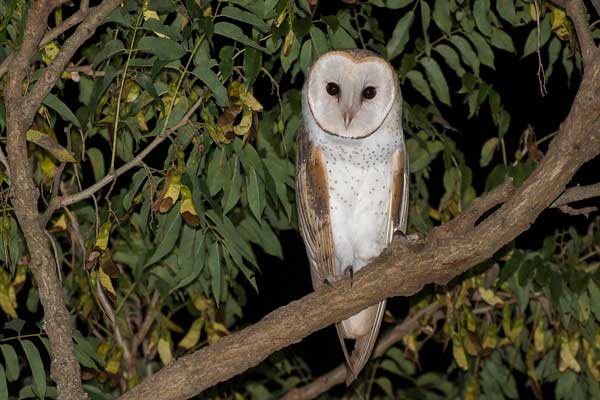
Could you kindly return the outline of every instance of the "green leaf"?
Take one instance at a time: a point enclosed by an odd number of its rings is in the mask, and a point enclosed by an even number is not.
[[[232,170],[233,170],[229,185],[225,187],[224,194],[222,201],[223,214],[226,214],[235,206],[240,198],[241,192],[242,179],[240,171],[240,164],[237,156],[231,161],[234,164]]]
[[[207,67],[198,66],[193,69],[192,74],[199,78],[210,89],[214,96],[217,102],[221,107],[225,107],[229,105],[229,100],[226,88],[224,86],[213,71]]]
[[[166,61],[171,61],[180,59],[187,53],[187,49],[175,40],[159,37],[146,36],[141,38],[137,45],[137,49],[139,51],[157,56],[159,60]]]
[[[387,0],[386,3],[386,7],[390,9],[399,9],[405,7],[414,2],[414,0]]]
[[[464,37],[458,35],[454,35],[450,37],[450,41],[459,51],[461,55],[463,62],[468,65],[472,68],[476,75],[479,75],[479,71],[480,63],[479,59],[477,55],[473,50],[469,43]]]
[[[182,222],[182,219],[179,214],[180,202],[177,202],[173,208],[165,215],[160,215],[159,218],[161,220],[158,225],[162,225],[159,229],[155,242],[157,246],[153,253],[143,267],[145,268],[158,262],[170,253],[173,249],[178,239]]]
[[[265,48],[259,45],[243,33],[243,32],[239,26],[227,22],[219,22],[215,24],[214,33],[223,36],[227,37],[243,44],[264,52],[270,55],[270,52]]]
[[[57,112],[63,120],[70,122],[77,127],[81,129],[81,124],[73,112],[68,108],[66,104],[62,102],[59,98],[52,94],[48,94],[48,96],[43,100],[43,104]]]
[[[6,371],[6,378],[11,382],[16,381],[19,377],[20,366],[18,360],[17,355],[13,347],[9,345],[4,344],[0,345],[0,349],[3,355],[5,361]]]
[[[485,38],[475,31],[473,31],[467,35],[475,47],[479,56],[481,63],[493,69],[494,69],[494,55],[493,51]]]
[[[496,0],[496,8],[500,16],[505,20],[510,23],[514,26],[516,25],[518,21],[515,8],[515,0]]]
[[[257,220],[261,221],[262,214],[265,204],[265,191],[264,184],[259,179],[255,169],[251,168],[249,173],[248,173],[246,186],[247,186],[248,203],[251,211]]]
[[[497,137],[492,137],[486,141],[482,147],[481,151],[480,164],[481,167],[486,167],[491,161],[493,157],[496,147],[498,146],[499,140]]]
[[[449,46],[444,44],[439,44],[434,47],[435,51],[439,53],[443,57],[445,62],[456,72],[457,76],[462,77],[466,72],[464,68],[462,67],[458,53],[455,50]]]
[[[303,44],[301,48],[300,55],[300,65],[305,75],[307,74],[309,68],[312,63],[312,39],[307,39]]]
[[[103,44],[102,49],[98,52],[94,58],[93,65],[96,66],[103,61],[116,54],[126,49],[120,39],[113,39]]]
[[[452,27],[452,18],[450,13],[449,6],[450,2],[447,0],[435,0],[434,7],[433,15],[433,19],[437,26],[446,34],[450,35]]]
[[[473,7],[473,13],[477,27],[484,35],[489,36],[491,35],[491,29],[492,27],[489,15],[490,11],[490,0],[475,0]]]
[[[329,45],[325,35],[320,29],[313,25],[310,29],[309,33],[311,38],[312,43],[314,47],[315,51],[317,57],[323,54],[329,50]]]
[[[250,86],[256,78],[259,75],[262,63],[262,53],[250,46],[246,46],[244,53],[244,60],[243,64],[244,72],[245,77],[247,86]]]
[[[260,18],[259,18],[254,14],[240,9],[232,6],[227,6],[221,10],[221,14],[235,20],[253,25],[261,31],[261,32],[265,32],[269,31],[269,26]]]
[[[52,154],[58,161],[63,162],[68,162],[72,163],[76,162],[76,160],[72,153],[58,143],[55,139],[43,132],[31,129],[26,132],[26,140],[32,143],[34,143],[43,148]]]
[[[354,39],[350,36],[346,30],[341,27],[329,34],[333,49],[351,49],[357,47]]]
[[[134,197],[147,176],[145,169],[140,169],[133,175],[131,184],[127,193],[123,197],[123,207],[125,210],[129,210]]]
[[[94,175],[95,181],[97,182],[103,178],[106,173],[103,153],[97,148],[93,147],[86,150],[87,155],[91,164]]]
[[[223,272],[221,267],[220,258],[220,250],[218,242],[216,242],[209,248],[208,260],[208,264],[209,270],[211,277],[211,285],[214,297],[217,305],[220,303],[222,291],[221,288],[222,284]]]
[[[432,94],[429,85],[420,71],[416,70],[412,70],[407,73],[406,77],[410,82],[413,87],[420,93],[431,103],[433,102]]]
[[[33,377],[34,387],[36,392],[40,397],[44,398],[46,391],[46,386],[47,388],[45,369],[39,352],[37,348],[31,341],[27,340],[22,340],[21,343],[30,367]]]
[[[444,76],[441,69],[438,64],[433,58],[428,57],[426,58],[422,58],[420,62],[424,68],[428,79],[430,84],[439,100],[443,103],[449,106],[451,104],[448,85]]]
[[[539,32],[539,48],[543,47],[550,37],[551,31],[551,27],[550,12],[540,21]],[[537,50],[538,46],[538,28],[534,27],[530,32],[526,41],[522,57],[525,57],[533,53]]]
[[[4,368],[1,363],[0,366],[0,398],[4,399],[8,399],[8,389],[6,377]]]
[[[393,31],[391,39],[388,42],[386,46],[387,56],[388,60],[392,60],[396,57],[401,54],[410,37],[409,31],[414,19],[414,11],[409,11],[400,18],[397,23]]]
[[[490,40],[491,44],[495,47],[512,53],[517,53],[515,48],[511,37],[506,33],[498,28],[492,27],[492,30]]]

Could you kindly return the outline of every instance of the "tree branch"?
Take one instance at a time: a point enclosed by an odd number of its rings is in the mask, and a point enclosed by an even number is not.
[[[593,63],[594,58],[600,57],[600,49],[595,45],[591,30],[587,20],[585,12],[586,8],[582,0],[550,0],[555,4],[564,9],[572,21],[575,28],[580,46],[584,68]],[[593,0],[594,7],[598,7],[599,0]]]
[[[38,48],[42,47],[49,43],[74,26],[81,22],[86,17],[89,10],[89,0],[82,0],[79,10],[64,21],[58,26],[46,33],[40,42]],[[7,57],[0,65],[0,79],[6,73],[15,53],[10,53]]]
[[[12,198],[15,214],[24,235],[31,260],[29,265],[37,283],[39,297],[44,309],[44,319],[49,340],[51,357],[51,377],[57,382],[59,399],[83,399],[87,397],[81,386],[80,368],[74,354],[70,316],[63,299],[63,289],[58,277],[56,264],[46,232],[40,223],[41,216],[38,210],[38,201],[39,193],[33,182],[31,169],[28,160],[26,134],[43,99],[48,95],[61,71],[57,71],[61,65],[66,64],[80,45],[91,35],[104,19],[120,2],[114,1],[105,1],[91,11],[84,21],[86,32],[77,31],[59,53],[53,64],[42,75],[46,78],[43,84],[34,85],[36,91],[26,96],[23,92],[23,83],[29,70],[30,61],[39,47],[45,32],[49,15],[55,7],[62,4],[63,0],[49,1],[38,0],[31,3],[26,20],[24,33],[20,49],[14,53],[8,66],[8,79],[5,95],[5,102],[7,118],[7,153],[10,170]],[[50,69],[56,75],[51,79]]]
[[[578,186],[572,187],[568,189],[559,197],[552,203],[551,207],[559,207],[571,203],[595,197],[600,197],[600,183],[587,186]]]
[[[600,99],[597,95],[600,91],[600,61],[586,67],[581,84],[570,111],[538,167],[520,187],[510,193],[503,205],[477,225],[458,234],[443,227],[437,228],[424,240],[404,246],[400,238],[395,239],[383,253],[355,275],[351,287],[348,278],[342,279],[331,287],[325,285],[317,291],[274,311],[255,324],[171,363],[156,374],[147,378],[139,385],[123,395],[120,399],[182,399],[191,397],[260,363],[273,352],[301,340],[312,332],[344,319],[388,297],[413,295],[430,283],[446,284],[449,280],[487,259],[527,229],[537,218],[562,192],[577,170],[586,162],[600,153]],[[495,196],[493,192],[483,196],[479,204],[494,204],[489,198]],[[475,213],[470,208],[464,213],[483,216],[487,210],[483,207]]]

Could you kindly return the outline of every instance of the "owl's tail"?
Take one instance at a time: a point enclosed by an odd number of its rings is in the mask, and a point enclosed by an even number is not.
[[[370,322],[370,328],[365,335],[358,337],[349,334],[344,328],[344,322],[337,323],[336,327],[340,341],[348,367],[346,377],[346,385],[349,386],[357,377],[368,361],[372,353],[378,334],[385,311],[386,299],[377,304],[375,313],[373,318]],[[344,339],[355,339],[354,348],[350,354]]]

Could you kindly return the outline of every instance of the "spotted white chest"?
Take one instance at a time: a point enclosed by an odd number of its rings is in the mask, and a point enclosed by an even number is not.
[[[359,140],[337,138],[330,136],[321,140],[319,146],[323,153],[328,178],[329,192],[330,214],[336,261],[336,274],[342,274],[349,265],[356,271],[365,265],[385,248],[388,242],[390,223],[390,207],[392,186],[393,156],[402,144],[402,137],[385,129],[369,137]]]

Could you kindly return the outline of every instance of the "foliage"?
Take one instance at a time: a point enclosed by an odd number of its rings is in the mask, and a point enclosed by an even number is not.
[[[93,399],[109,399],[180,356],[213,342],[243,325],[248,290],[257,290],[256,275],[260,271],[256,250],[285,259],[277,232],[295,227],[294,182],[295,135],[300,123],[300,85],[314,58],[331,49],[363,47],[384,55],[396,66],[405,97],[404,122],[411,165],[410,230],[424,232],[455,217],[479,195],[513,175],[518,185],[533,170],[542,150],[537,148],[553,134],[537,140],[530,130],[521,135],[511,130],[511,116],[493,82],[497,56],[535,57],[539,46],[541,91],[550,77],[571,82],[582,67],[573,29],[562,10],[542,2],[538,23],[534,4],[520,0],[373,0],[313,9],[307,0],[142,1],[127,0],[78,54],[38,113],[28,138],[36,182],[45,203],[58,191],[63,197],[76,193],[114,173],[152,142],[177,129],[151,156],[92,197],[55,212],[48,224],[71,312],[76,320],[75,353],[84,370],[84,387]],[[600,235],[596,220],[585,233],[573,229],[548,235],[541,249],[511,246],[477,274],[469,274],[450,286],[422,294],[411,308],[411,315],[431,302],[440,302],[446,310],[441,328],[431,316],[359,378],[354,390],[370,397],[516,399],[525,386],[537,396],[550,383],[557,398],[598,398],[600,389],[600,277],[597,272]],[[9,203],[10,181],[2,174],[0,305],[6,320],[0,333],[0,397],[56,397],[56,389],[51,385],[42,316],[24,242]],[[210,395],[243,398],[267,398],[313,378],[309,367],[298,358],[275,356],[250,379]],[[478,165],[470,165],[457,143],[458,133],[449,120],[456,113],[489,121],[497,128],[482,145]],[[0,61],[19,46],[28,2],[0,0]],[[418,370],[419,349],[431,336],[446,346],[454,359],[445,373]],[[40,69],[52,62],[62,42],[59,38],[40,49],[36,63]],[[54,11],[52,24],[58,25],[77,9],[67,3]],[[473,167],[485,171],[485,185],[475,185]],[[5,133],[4,106],[0,104],[0,128]],[[200,106],[187,122],[186,114],[197,102]],[[527,30],[526,40],[517,41],[517,30]],[[435,162],[443,164],[443,177],[435,167]],[[439,201],[429,192],[442,190]],[[381,21],[392,18],[390,28]]]

